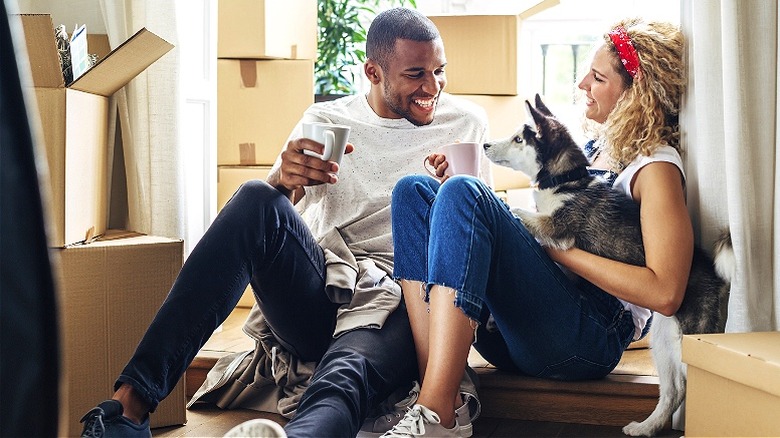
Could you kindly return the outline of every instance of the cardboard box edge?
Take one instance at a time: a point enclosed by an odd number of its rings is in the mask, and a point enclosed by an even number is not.
[[[689,366],[699,368],[710,373],[715,374],[749,387],[780,397],[780,363],[774,362],[749,353],[718,344],[712,340],[719,336],[728,335],[733,333],[719,334],[684,335],[682,345],[682,361]],[[760,368],[758,372],[748,373],[741,372],[734,368],[743,368],[746,360],[753,360]],[[725,360],[706,360],[712,357],[715,352]],[[763,379],[766,375],[775,376],[775,379]],[[768,334],[780,332],[752,332],[757,334],[762,333]]]

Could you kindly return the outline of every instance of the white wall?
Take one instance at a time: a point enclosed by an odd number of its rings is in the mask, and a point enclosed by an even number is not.
[[[530,19],[533,20],[568,20],[587,21],[610,24],[620,19],[637,16],[641,16],[647,19],[652,19],[679,22],[680,8],[679,0],[574,0],[560,0],[558,5],[554,6]],[[519,13],[538,3],[539,0],[417,0],[417,9],[428,15],[443,13],[464,14],[512,14]]]
[[[98,0],[17,0],[19,13],[47,13],[52,15],[53,22],[55,26],[65,24],[69,36],[77,25],[86,24],[88,33],[99,34],[106,34],[106,29],[103,20]]]

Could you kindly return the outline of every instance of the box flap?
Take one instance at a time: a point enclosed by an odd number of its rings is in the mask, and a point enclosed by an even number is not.
[[[34,87],[53,88],[64,87],[64,81],[55,42],[54,26],[50,14],[21,14],[20,17],[24,32],[30,66],[33,78]]]
[[[109,96],[116,92],[149,66],[173,48],[174,46],[147,29],[143,28],[101,60],[82,76],[71,84],[69,88],[104,96]]]
[[[695,335],[687,335],[683,337],[682,360],[689,365],[740,383],[775,395],[780,396],[780,332],[755,332],[753,333],[738,333]]]
[[[528,0],[522,2],[524,9],[519,14],[522,19],[526,19],[543,11],[553,6],[560,4],[560,0]]]
[[[171,244],[177,244],[184,241],[181,239],[152,235],[141,234],[132,232],[127,232],[126,236],[113,239],[101,239],[93,241],[91,244],[80,247],[81,248],[88,248],[120,247],[131,248],[136,245],[148,245]]]

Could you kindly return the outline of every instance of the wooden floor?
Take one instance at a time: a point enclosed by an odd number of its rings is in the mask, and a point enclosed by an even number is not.
[[[529,421],[480,417],[474,424],[474,438],[523,437],[584,437],[625,438],[620,426],[605,426]],[[184,426],[153,429],[152,433],[154,437],[217,437],[222,436],[233,427],[245,421],[256,418],[269,418],[284,425],[284,418],[278,415],[243,409],[235,410],[224,410],[211,406],[200,406],[187,411],[188,424]],[[656,436],[663,437],[681,437],[682,432],[669,429],[664,429]]]
[[[482,415],[474,424],[474,438],[487,437],[624,437],[620,425],[599,425],[581,424],[547,421],[530,421],[523,419],[512,419],[513,414],[505,415],[501,413],[500,418]],[[183,426],[152,429],[153,437],[215,437],[222,436],[233,427],[245,421],[256,418],[269,418],[284,425],[285,419],[278,415],[243,409],[233,410],[223,410],[211,405],[200,404],[187,411],[187,424]],[[197,360],[206,363],[228,352],[248,350],[253,347],[252,341],[240,331],[249,309],[238,309],[225,323],[220,331],[208,341],[188,371],[188,383],[187,394],[192,395],[205,375],[199,377],[196,373],[202,372],[197,365]],[[511,383],[518,386],[507,388],[514,400],[521,396],[519,391],[525,390],[540,391],[557,391],[556,387],[538,387],[541,382],[533,381],[527,384],[523,381],[512,380]],[[501,376],[493,377],[487,374],[482,376],[487,386],[507,386]],[[667,428],[661,431],[658,436],[665,437],[681,436],[682,432]],[[500,395],[495,388],[484,389],[493,400]],[[618,379],[609,387],[609,391],[619,391],[622,383]],[[485,404],[483,399],[484,412],[501,412],[496,407]],[[593,390],[587,387],[582,390],[590,394]],[[631,391],[636,392],[636,388],[632,387]],[[626,401],[620,400],[621,405]]]

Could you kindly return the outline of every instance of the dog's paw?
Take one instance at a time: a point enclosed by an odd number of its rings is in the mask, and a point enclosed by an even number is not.
[[[568,238],[564,239],[554,239],[556,240],[550,239],[542,244],[546,246],[562,251],[565,251],[574,247],[575,242],[573,238]]]
[[[525,227],[542,246],[549,247],[560,250],[567,250],[573,247],[575,243],[574,237],[569,235],[561,236],[552,217],[548,215],[519,208],[512,208],[511,212],[522,221]]]
[[[629,424],[623,427],[622,431],[625,435],[630,436],[644,436],[649,437],[654,436],[657,431],[657,429],[646,423],[648,423],[647,421],[639,422],[634,421]]]
[[[518,207],[514,207],[509,210],[513,213],[513,215],[519,218],[524,221],[531,219],[538,215],[538,213]]]
[[[529,232],[531,232],[535,237],[540,238],[547,237],[540,231],[545,229],[550,220],[550,217],[546,215],[542,215],[538,212],[524,209],[518,207],[510,208],[511,213],[521,221]]]

